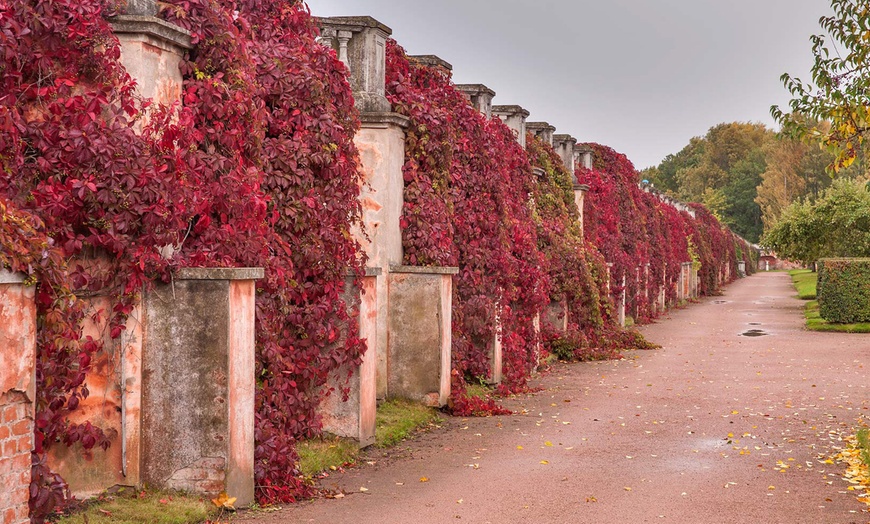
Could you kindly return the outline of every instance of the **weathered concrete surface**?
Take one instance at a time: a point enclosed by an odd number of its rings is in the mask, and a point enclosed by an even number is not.
[[[335,49],[340,60],[347,65],[351,72],[350,81],[357,109],[362,113],[381,113],[390,111],[390,104],[385,95],[386,53],[386,41],[392,32],[390,28],[371,17],[363,16],[353,17],[332,17],[319,19],[324,40]]]
[[[116,484],[139,485],[142,332],[141,309],[137,304],[126,322],[126,329],[118,339],[112,340],[109,335],[108,320],[113,304],[108,297],[94,297],[89,299],[89,314],[83,324],[83,335],[102,341],[103,349],[92,357],[92,370],[85,379],[90,395],[81,401],[78,409],[69,416],[70,422],[78,424],[88,422],[102,429],[109,439],[110,445],[106,451],[98,448],[85,452],[80,445],[67,446],[53,446],[48,453],[48,463],[52,469],[62,475],[68,484],[73,495],[82,499],[93,496]]]
[[[389,303],[387,276],[391,265],[401,264],[403,255],[400,221],[403,204],[403,188],[402,167],[404,163],[404,130],[408,123],[408,118],[392,113],[361,115],[362,126],[353,139],[359,151],[364,182],[360,189],[360,198],[364,231],[355,230],[354,234],[368,258],[368,265],[381,270],[376,283],[376,293],[379,298],[378,302],[376,344],[376,389],[378,398],[386,398],[387,394],[388,354],[387,356]]]
[[[574,150],[577,143],[577,139],[570,135],[566,134],[557,134],[553,136],[555,150],[562,159],[565,167],[572,176],[572,179],[575,172],[575,159]]]
[[[390,315],[389,320],[389,350],[388,391],[390,398],[404,398],[423,401],[431,405],[446,406],[450,390],[450,372],[452,337],[452,276],[457,273],[457,268],[429,268],[402,266],[394,266],[389,276]]]
[[[455,87],[461,91],[468,99],[474,108],[486,116],[487,120],[491,119],[492,115],[492,101],[496,94],[493,90],[482,84],[457,84]]]
[[[137,84],[137,92],[146,99],[153,99],[154,103],[171,104],[181,99],[182,78],[179,66],[185,49],[191,49],[190,34],[179,27],[152,16],[145,15],[150,9],[144,7],[135,11],[136,14],[126,14],[115,17],[110,20],[113,30],[120,42],[122,63]],[[132,3],[149,4],[138,0]]]
[[[343,297],[349,309],[358,315],[359,338],[366,340],[366,349],[359,366],[349,370],[343,367],[334,372],[329,378],[327,386],[331,391],[321,402],[320,411],[323,417],[323,430],[331,434],[357,440],[362,448],[375,443],[377,396],[377,331],[378,309],[377,280],[381,273],[380,269],[369,269],[365,275],[359,279],[359,285],[354,285],[352,277],[348,279]],[[346,400],[342,397],[345,390],[347,394]]]
[[[787,274],[761,274],[736,282],[721,296],[672,313],[669,319],[642,329],[649,339],[665,345],[660,351],[631,353],[625,361],[558,366],[540,380],[543,392],[506,403],[523,414],[485,419],[448,419],[442,428],[387,454],[373,453],[365,459],[376,462],[327,479],[325,488],[341,487],[348,495],[339,500],[317,500],[252,520],[265,523],[351,522],[368,523],[568,523],[611,524],[664,522],[681,524],[764,523],[846,524],[867,522],[869,516],[842,479],[843,466],[824,463],[841,433],[855,427],[856,419],[868,416],[868,366],[870,362],[870,336],[802,332],[801,304],[793,295]],[[771,335],[754,338],[739,336],[753,323]]]
[[[496,105],[492,107],[492,114],[500,118],[515,134],[518,142],[524,149],[526,146],[526,121],[530,114],[529,111],[517,105]]]
[[[544,319],[549,326],[559,332],[565,333],[568,328],[568,311],[567,302],[563,300],[564,301],[552,301],[546,306]]]
[[[254,442],[254,279],[262,278],[262,269],[243,268],[239,269],[180,270],[171,284],[157,286],[145,296],[145,349],[143,357],[142,432],[142,451],[141,480],[150,486],[184,490],[212,495],[224,491],[237,499],[237,505],[244,506],[253,502],[254,492],[253,470]]]

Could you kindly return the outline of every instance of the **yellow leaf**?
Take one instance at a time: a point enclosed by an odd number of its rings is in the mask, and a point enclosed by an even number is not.
[[[545,446],[549,447],[553,447],[553,446],[552,442],[548,441],[544,442]]]
[[[222,492],[217,498],[212,499],[212,502],[216,507],[231,510],[235,510],[234,504],[237,499],[236,497],[229,497],[226,492]]]
[[[624,490],[627,491],[632,491],[632,488],[630,487],[624,487]]]
[[[429,482],[429,478],[427,477],[422,477],[420,478],[420,482],[426,483],[424,482]]]
[[[541,462],[540,460],[540,464],[547,465],[550,463],[546,460],[542,460]]]
[[[524,446],[519,445],[516,448],[516,449],[521,450],[525,449],[522,447]]]

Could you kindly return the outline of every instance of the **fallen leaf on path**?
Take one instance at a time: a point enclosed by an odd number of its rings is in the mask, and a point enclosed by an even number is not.
[[[237,499],[236,497],[229,497],[226,492],[222,492],[217,498],[212,499],[212,502],[216,507],[224,509],[235,510],[234,504]],[[163,503],[162,499],[160,503]]]
[[[429,482],[429,478],[427,477],[421,477],[420,480],[420,482],[425,483],[425,482]]]

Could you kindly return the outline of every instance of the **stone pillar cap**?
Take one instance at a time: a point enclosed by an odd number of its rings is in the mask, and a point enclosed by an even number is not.
[[[123,2],[124,6],[121,8],[121,12],[128,15],[151,16],[155,16],[158,12],[158,8],[155,0],[127,0]]]
[[[518,105],[496,105],[491,108],[494,113],[509,115],[521,115],[526,118],[530,115],[529,111]]]
[[[411,274],[449,275],[455,275],[459,273],[459,267],[437,266],[417,266],[395,265],[391,265],[389,269],[390,273]]]
[[[551,132],[556,130],[556,128],[550,124],[546,122],[527,122],[526,125],[527,130],[532,132],[541,131],[551,131]]]
[[[443,70],[450,73],[453,69],[453,65],[435,55],[411,55],[407,57],[413,62],[425,66]]]
[[[174,273],[174,278],[178,280],[256,280],[263,279],[265,275],[263,268],[222,268],[218,267],[212,268],[192,268],[180,268]]]
[[[12,272],[4,268],[0,267],[0,284],[19,284],[24,283],[26,279],[26,275],[22,274],[23,273]]]
[[[332,27],[338,29],[342,29],[354,32],[360,32],[368,28],[377,29],[382,31],[388,35],[392,35],[392,29],[370,16],[342,16],[338,17],[314,17],[316,24],[321,27]]]
[[[577,143],[577,139],[572,136],[568,134],[554,134],[553,138],[555,142],[572,142],[575,144]]]
[[[577,183],[575,181],[573,188],[578,191],[587,192],[591,189],[589,185]]]
[[[148,35],[177,46],[183,49],[193,49],[190,32],[180,27],[153,16],[126,14],[122,14],[108,19],[114,33],[123,34],[132,34],[136,33]]]
[[[462,92],[471,95],[480,95],[485,94],[495,98],[496,92],[483,84],[456,84],[455,87]]]

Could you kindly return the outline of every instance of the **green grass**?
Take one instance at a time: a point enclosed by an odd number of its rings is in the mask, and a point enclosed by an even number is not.
[[[798,293],[798,297],[804,300],[809,300],[805,308],[806,326],[808,330],[822,332],[865,333],[870,333],[870,323],[863,323],[843,324],[831,323],[820,317],[818,301],[815,300],[817,288],[817,273],[810,270],[793,270],[789,272]]]
[[[827,332],[859,333],[870,333],[870,323],[861,323],[845,324],[829,323],[820,316],[818,302],[814,300],[807,303],[805,310],[805,316],[807,320],[806,326],[808,330],[812,331]]]
[[[139,492],[138,490],[122,488],[117,494],[111,495],[106,494],[87,504],[82,510],[54,521],[58,524],[197,524],[212,518],[218,514],[218,510],[211,501],[200,497],[177,493],[155,492]]]
[[[812,300],[816,299],[817,287],[817,273],[810,270],[794,270],[789,272],[798,293],[798,298],[805,300]]]
[[[439,422],[441,420],[436,411],[417,402],[405,400],[389,400],[378,406],[377,413],[376,443],[377,447],[390,447],[409,437],[415,431]]]
[[[482,399],[492,396],[495,389],[485,384],[479,383],[481,384],[468,384],[466,387],[466,392],[469,397],[474,397]]]
[[[862,460],[866,466],[870,467],[870,429],[865,428],[857,431],[856,438],[859,452]]]
[[[323,436],[324,437],[301,442],[297,445],[300,470],[305,477],[311,478],[327,470],[334,470],[345,465],[354,463],[357,459],[359,452],[359,445],[353,441],[336,437]]]

